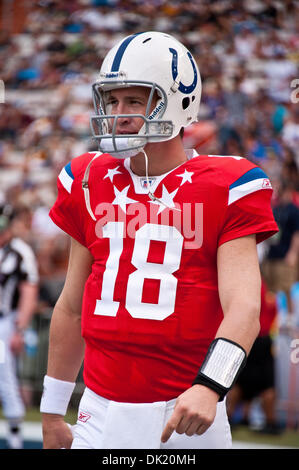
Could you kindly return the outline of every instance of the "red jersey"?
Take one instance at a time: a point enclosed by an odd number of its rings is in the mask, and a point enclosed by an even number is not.
[[[56,224],[90,250],[94,259],[92,270],[85,287],[82,309],[82,334],[85,340],[84,379],[86,386],[103,397],[120,402],[147,402],[171,400],[190,387],[223,318],[223,314],[218,295],[216,258],[218,247],[227,241],[251,234],[256,234],[258,243],[277,231],[270,204],[272,189],[268,178],[262,170],[242,157],[195,156],[164,175],[149,178],[150,190],[159,200],[149,199],[146,179],[132,173],[129,159],[119,160],[107,154],[99,156],[91,165],[89,177],[90,205],[96,220],[92,218],[86,208],[82,185],[83,174],[94,153],[87,153],[72,160],[61,172],[58,178],[58,199],[49,214]]]

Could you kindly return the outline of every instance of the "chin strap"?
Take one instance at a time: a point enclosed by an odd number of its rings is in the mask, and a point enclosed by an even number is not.
[[[170,207],[166,204],[160,199],[158,198],[149,190],[148,195],[150,199],[154,202],[158,202],[158,203],[163,205],[167,208],[169,209],[181,211],[181,209],[174,207]],[[144,149],[141,150],[144,155],[145,159],[145,166],[147,185],[149,189],[150,187],[150,185],[148,171],[148,157],[145,151],[144,152]]]
[[[150,188],[150,185],[148,171],[148,157],[143,148],[142,150],[143,155],[144,153],[145,161],[145,168],[147,184],[147,187]],[[165,205],[162,201],[159,201],[159,199],[149,190],[148,194],[149,198],[153,201],[158,201],[160,202]]]
[[[101,152],[96,152],[96,153],[87,166],[82,180],[82,187],[84,194],[85,202],[87,210],[93,220],[96,221],[96,217],[95,217],[91,208],[90,201],[89,185],[88,182],[89,178],[90,168],[94,160],[99,157],[103,153]]]

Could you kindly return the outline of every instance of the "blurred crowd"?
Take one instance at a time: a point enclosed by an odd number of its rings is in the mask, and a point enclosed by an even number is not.
[[[1,78],[5,85],[5,103],[0,105],[0,185],[2,196],[14,204],[30,207],[32,218],[22,236],[34,247],[39,262],[41,281],[41,303],[45,308],[53,306],[63,282],[67,260],[68,240],[48,217],[48,212],[56,197],[56,179],[60,169],[74,157],[96,148],[89,129],[89,119],[92,112],[91,85],[96,78],[106,52],[119,40],[129,34],[149,30],[165,31],[177,37],[192,51],[199,65],[203,83],[202,101],[198,123],[185,129],[184,143],[187,148],[196,148],[201,154],[236,155],[245,156],[263,168],[271,180],[274,190],[273,205],[279,204],[282,193],[287,190],[290,203],[299,209],[299,3],[294,0],[183,0],[41,0],[32,4],[24,19],[22,31],[15,35],[4,27],[0,33],[0,62]]]

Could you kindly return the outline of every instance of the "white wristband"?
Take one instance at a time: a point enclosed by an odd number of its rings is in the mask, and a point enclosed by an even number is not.
[[[47,413],[63,415],[63,417],[66,413],[69,402],[75,386],[75,383],[71,382],[63,381],[46,375],[44,378],[43,387],[43,394],[41,399],[40,408],[40,413]]]

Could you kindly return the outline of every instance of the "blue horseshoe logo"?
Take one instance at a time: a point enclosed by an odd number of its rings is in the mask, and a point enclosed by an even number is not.
[[[190,94],[195,88],[197,84],[198,77],[196,67],[194,61],[190,52],[188,50],[187,54],[190,60],[193,69],[194,75],[193,83],[188,86],[185,85],[180,81],[178,90],[185,94]],[[178,54],[176,50],[172,48],[169,48],[169,50],[172,54],[173,55],[172,62],[172,72],[173,80],[176,80],[178,73]]]

